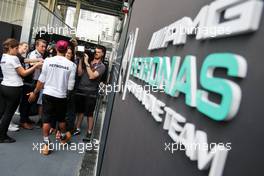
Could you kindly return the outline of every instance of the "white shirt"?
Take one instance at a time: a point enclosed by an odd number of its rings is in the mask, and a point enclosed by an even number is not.
[[[30,59],[43,58],[42,54],[40,53],[36,50],[33,51],[28,54],[28,58]],[[33,80],[38,80],[39,77],[41,72],[41,69],[37,69],[39,68],[35,69],[34,73],[33,74]]]
[[[2,72],[3,74],[3,81],[0,83],[5,86],[18,87],[23,86],[23,81],[20,75],[17,73],[16,68],[21,67],[23,67],[22,66],[17,56],[15,56],[7,54],[3,54],[2,58],[0,63]]]
[[[42,69],[41,76],[40,74],[39,80],[40,82],[45,83],[44,86],[43,94],[44,94],[59,98],[66,98],[67,96],[67,90],[71,90],[74,88],[76,69],[76,65],[72,62],[70,61],[66,58],[62,56],[56,56],[49,58],[45,59]]]

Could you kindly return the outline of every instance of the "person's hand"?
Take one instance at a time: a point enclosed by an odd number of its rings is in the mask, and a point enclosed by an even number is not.
[[[84,57],[84,62],[86,66],[89,65],[88,58],[89,60],[89,57],[85,52]]]
[[[28,58],[24,60],[25,63],[29,63],[30,65],[34,65],[38,62],[43,61],[45,60],[42,58],[32,58],[30,59]]]
[[[30,103],[34,102],[35,101],[37,96],[36,95],[34,92],[31,92],[27,94],[29,96],[28,101]]]
[[[41,69],[43,64],[43,61],[39,61],[41,62],[37,62],[35,65],[36,68]]]

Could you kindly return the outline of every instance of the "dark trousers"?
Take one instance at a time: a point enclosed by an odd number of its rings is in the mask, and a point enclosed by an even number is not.
[[[5,138],[5,137],[7,134],[8,128],[14,114],[19,104],[22,90],[22,87],[12,87],[0,85],[0,97],[1,101],[0,108],[0,117],[1,121],[0,126],[0,138]]]
[[[57,123],[56,119],[52,118],[51,120],[50,118],[50,127],[54,129],[57,129]]]
[[[76,117],[75,110],[75,95],[74,91],[71,91],[68,96],[67,110],[66,119],[66,125],[67,131],[73,131],[74,129],[75,121]]]
[[[73,131],[74,129],[75,121],[76,117],[75,110],[75,103],[74,99],[75,95],[73,92],[74,91],[71,91],[68,96],[67,99],[67,106],[66,119],[65,117],[66,123],[66,127],[67,131]],[[56,119],[50,119],[50,124],[52,128],[56,129],[57,127],[57,123]]]
[[[20,123],[31,123],[31,119],[30,121],[29,117],[32,106],[32,104],[28,102],[28,95],[27,95],[28,93],[33,91],[34,89],[33,84],[32,86],[30,85],[24,85],[23,88],[22,92],[22,96],[19,108],[20,116]]]

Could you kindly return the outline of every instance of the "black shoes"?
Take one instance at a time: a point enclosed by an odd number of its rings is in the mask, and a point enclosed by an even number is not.
[[[16,142],[16,140],[8,136],[3,137],[5,138],[0,138],[0,143],[12,143]]]
[[[91,139],[92,133],[87,133],[85,137],[83,138],[83,142],[89,142]]]
[[[81,132],[80,129],[75,129],[72,134],[73,136],[80,135]]]

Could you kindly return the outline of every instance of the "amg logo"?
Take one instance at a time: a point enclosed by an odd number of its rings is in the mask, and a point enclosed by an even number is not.
[[[164,48],[168,47],[168,44],[172,42],[173,45],[184,45],[187,41],[187,36],[192,35],[196,35],[196,40],[202,40],[215,38],[232,36],[255,31],[258,30],[261,19],[262,12],[263,6],[263,1],[259,0],[217,0],[208,5],[203,6],[197,15],[193,20],[189,17],[184,17],[165,27],[153,33],[148,49],[149,50]],[[223,12],[223,17],[221,18],[222,14]]]

